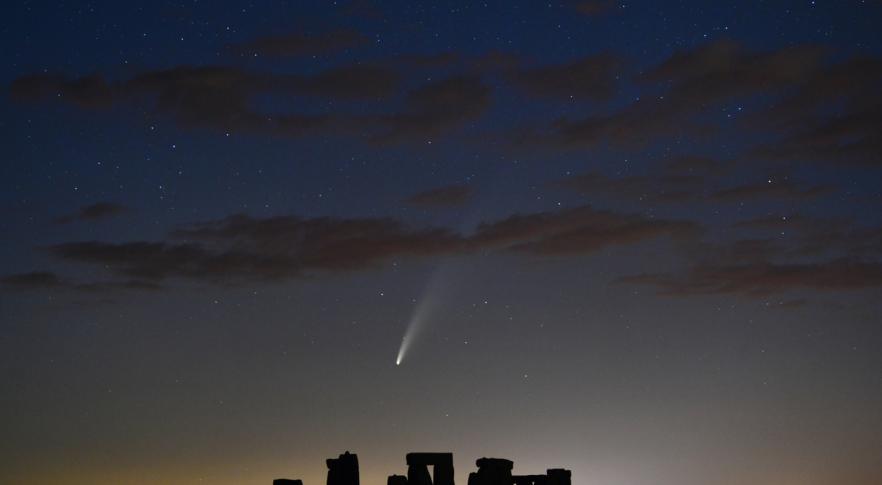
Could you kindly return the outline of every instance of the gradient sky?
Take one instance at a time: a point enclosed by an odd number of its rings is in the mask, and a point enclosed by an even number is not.
[[[348,450],[359,454],[363,485],[383,485],[388,474],[404,472],[408,451],[453,451],[459,485],[481,455],[512,459],[520,475],[570,467],[575,485],[871,485],[882,479],[882,96],[882,3],[877,1],[625,2],[577,2],[174,2],[19,2],[8,6],[0,35],[3,49],[0,293],[0,482],[7,484],[269,484],[275,477],[303,478],[305,485],[324,484],[324,459]]]

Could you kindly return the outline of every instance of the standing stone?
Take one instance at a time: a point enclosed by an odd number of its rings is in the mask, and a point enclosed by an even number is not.
[[[566,469],[547,469],[548,485],[571,485],[571,471]]]
[[[512,485],[513,481],[512,474],[513,462],[507,459],[493,458],[488,458],[484,457],[477,460],[478,471],[469,474],[468,485]]]
[[[408,480],[406,476],[393,474],[388,477],[387,481],[387,485],[408,485]]]
[[[359,485],[359,472],[357,455],[346,452],[337,458],[330,458],[326,461],[328,468],[327,485]]]

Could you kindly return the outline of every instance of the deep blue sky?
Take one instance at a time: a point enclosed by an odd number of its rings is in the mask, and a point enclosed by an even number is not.
[[[880,474],[882,387],[878,318],[882,272],[882,96],[882,5],[878,2],[494,2],[435,5],[418,2],[297,2],[240,4],[221,2],[22,3],[8,7],[0,37],[4,49],[2,110],[0,349],[1,483],[265,483],[286,474],[314,485],[323,481],[323,459],[348,449],[360,454],[365,485],[402,471],[407,450],[453,450],[461,484],[480,455],[512,458],[519,474],[571,467],[575,484],[868,484]]]

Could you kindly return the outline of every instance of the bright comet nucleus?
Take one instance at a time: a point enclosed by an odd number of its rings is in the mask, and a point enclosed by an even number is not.
[[[396,366],[399,366],[403,360],[406,351],[408,347],[407,343],[408,339],[406,334],[402,340],[396,359]],[[407,332],[410,333],[412,326],[412,321],[408,327]]]

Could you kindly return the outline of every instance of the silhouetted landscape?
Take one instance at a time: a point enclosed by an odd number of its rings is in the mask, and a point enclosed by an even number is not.
[[[881,485],[882,471],[882,0],[154,0],[4,1],[0,81],[0,485],[269,485],[405,485]]]
[[[571,485],[571,470],[559,468],[548,469],[545,474],[531,475],[513,475],[513,461],[507,459],[482,457],[476,460],[477,471],[469,474],[468,485]],[[453,454],[448,452],[411,452],[406,455],[407,475],[389,475],[386,485],[454,485],[454,475]],[[337,457],[326,459],[328,469],[326,485],[360,485],[359,464],[357,455],[347,451]],[[273,480],[273,485],[304,485],[300,479],[280,478]],[[431,474],[428,467],[432,467]]]

